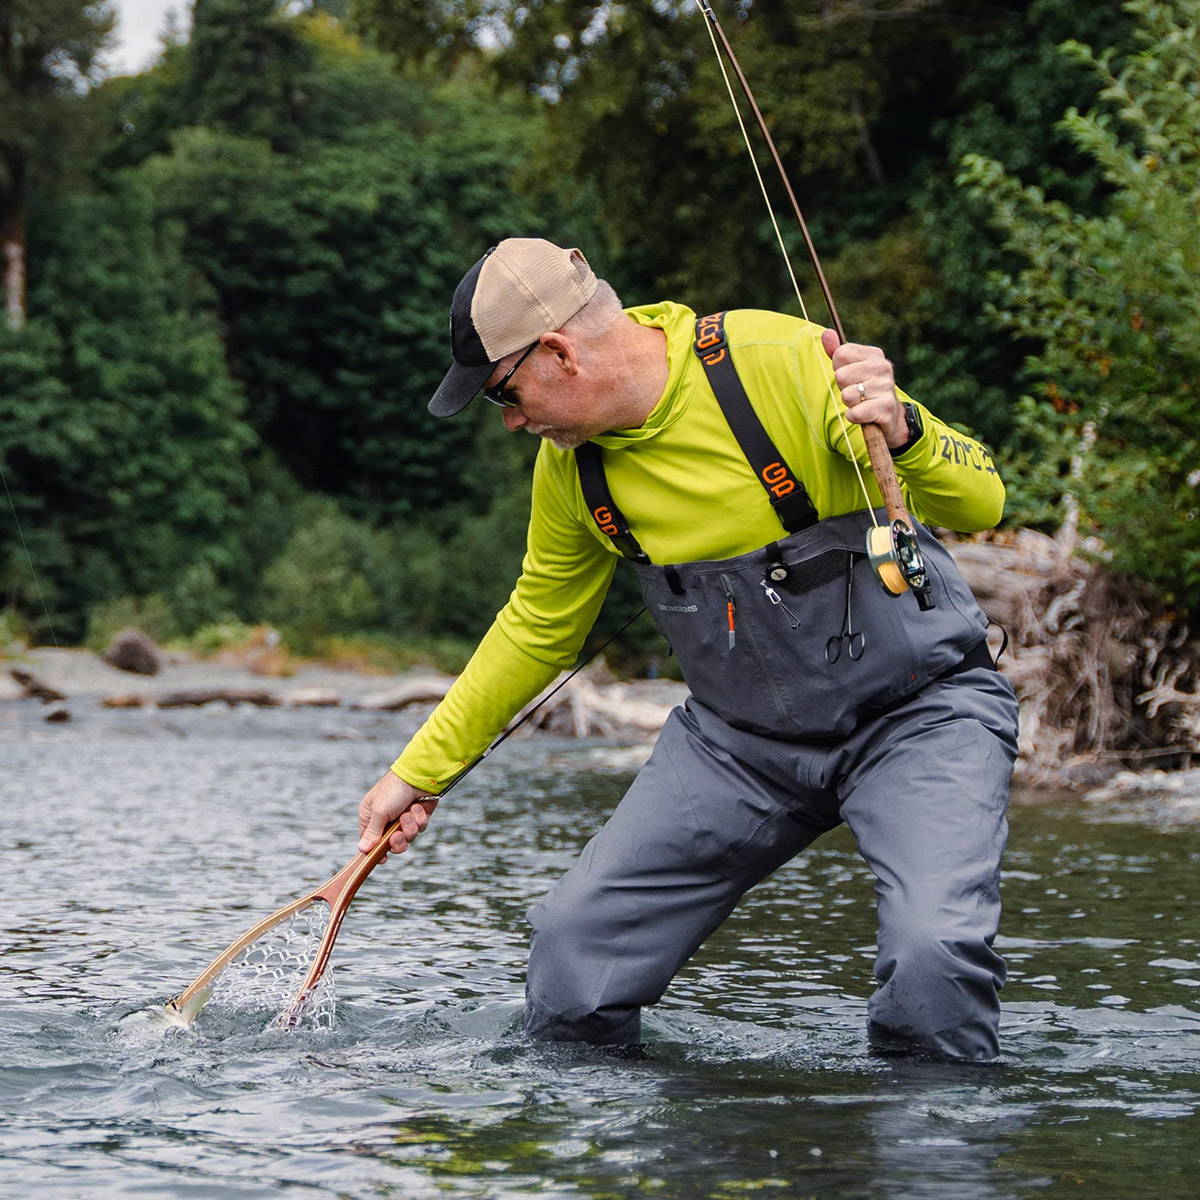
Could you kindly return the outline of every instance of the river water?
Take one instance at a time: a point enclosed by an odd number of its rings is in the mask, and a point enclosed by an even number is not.
[[[682,973],[664,1003],[646,1016],[647,1053],[636,1058],[528,1044],[520,1033],[526,909],[566,867],[618,798],[630,777],[605,747],[534,739],[508,742],[457,789],[413,851],[380,867],[360,892],[334,952],[337,1015],[332,1029],[276,1030],[251,1011],[204,1011],[191,1030],[163,1029],[149,1015],[257,918],[320,882],[352,856],[356,802],[403,742],[417,717],[329,710],[106,711],[75,705],[70,724],[47,726],[36,704],[0,704],[0,879],[0,1195],[19,1197],[590,1197],[811,1197],[1196,1197],[1200,1149],[1200,929],[1194,899],[1200,866],[1200,827],[1173,820],[1169,806],[1142,805],[1133,821],[1119,807],[1016,797],[1004,890],[1004,1058],[998,1065],[961,1067],[871,1056],[863,1039],[874,935],[871,880],[842,829],[758,888]]]

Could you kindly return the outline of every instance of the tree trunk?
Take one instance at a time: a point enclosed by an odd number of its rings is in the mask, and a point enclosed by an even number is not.
[[[17,206],[14,211],[6,215],[0,240],[2,244],[4,304],[8,328],[14,332],[19,332],[25,325],[26,309],[25,224],[23,211]],[[19,200],[13,199],[18,206]]]
[[[4,165],[7,185],[0,197],[0,271],[7,324],[11,331],[18,332],[24,327],[26,315],[26,246],[25,191],[26,163],[19,151],[10,151],[5,157]]]
[[[865,116],[860,93],[856,91],[851,95],[851,108],[859,133],[860,144],[869,174],[875,185],[882,187],[886,185],[886,176],[882,161],[871,137],[868,123]]]

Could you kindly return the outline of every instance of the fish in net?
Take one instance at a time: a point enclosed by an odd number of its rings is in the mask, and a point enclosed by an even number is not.
[[[317,902],[292,914],[246,947],[222,970],[213,983],[208,1003],[226,1010],[241,1012],[249,1010],[266,1015],[271,1025],[328,1029],[333,1027],[336,1011],[336,1000],[332,969],[327,969],[297,1007],[295,1003],[301,987],[317,955],[329,920],[330,908],[326,902]]]
[[[301,1024],[318,1028],[332,1027],[335,1014],[335,993],[326,969],[334,943],[353,896],[373,868],[387,857],[390,839],[403,820],[397,817],[367,853],[360,852],[324,884],[259,921],[225,948],[184,991],[166,1002],[161,1016],[168,1025],[188,1027],[211,998],[217,998],[227,1010],[249,1007],[269,1009],[277,1026],[291,1029]]]

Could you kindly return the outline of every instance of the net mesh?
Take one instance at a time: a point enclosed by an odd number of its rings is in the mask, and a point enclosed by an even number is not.
[[[232,960],[215,982],[209,1005],[239,1011],[252,1010],[269,1016],[268,1025],[275,1025],[288,1013],[298,990],[317,953],[331,911],[325,902],[316,902],[269,930]],[[328,967],[306,1000],[294,1024],[312,1028],[333,1028],[336,1006],[332,967]]]

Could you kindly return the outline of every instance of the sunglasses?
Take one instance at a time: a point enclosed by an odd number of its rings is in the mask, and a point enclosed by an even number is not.
[[[536,348],[540,344],[540,340],[530,345],[517,361],[495,385],[482,391],[484,398],[494,404],[504,407],[515,407],[520,401],[506,396],[506,389],[515,372]]]

